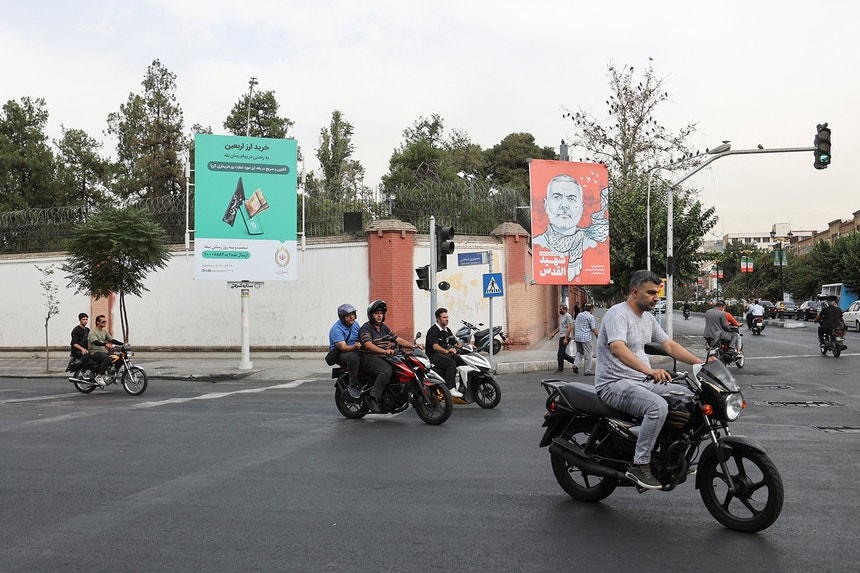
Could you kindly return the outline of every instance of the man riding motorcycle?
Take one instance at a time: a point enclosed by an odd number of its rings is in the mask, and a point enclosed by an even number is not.
[[[372,413],[384,413],[379,400],[392,374],[392,366],[382,356],[393,356],[398,345],[407,349],[414,348],[413,342],[401,338],[384,323],[387,307],[384,300],[375,300],[367,308],[368,321],[359,330],[359,340],[362,345],[361,356],[361,372],[375,380],[369,396],[368,404]]]

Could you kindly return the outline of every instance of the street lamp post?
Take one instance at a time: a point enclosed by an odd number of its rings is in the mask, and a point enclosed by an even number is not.
[[[785,294],[783,274],[783,268],[787,263],[787,259],[783,247],[784,242],[782,237],[780,237],[777,243],[778,247],[775,251],[776,255],[774,260],[778,261],[779,269],[780,291],[780,302],[784,302],[785,298]],[[786,236],[787,242],[790,243],[793,234],[790,230]],[[775,228],[770,233],[772,241],[777,238]]]
[[[251,77],[249,81],[250,90],[249,91],[247,111],[246,128],[246,137],[250,136],[249,135],[250,127],[250,121],[251,99],[252,99],[254,86],[259,83],[256,77]]]

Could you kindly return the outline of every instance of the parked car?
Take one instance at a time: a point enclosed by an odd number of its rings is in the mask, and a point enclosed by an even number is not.
[[[764,300],[760,300],[759,303],[764,309],[764,318],[775,318],[777,314],[776,308],[773,302]]]
[[[850,304],[848,308],[843,314],[843,319],[847,328],[853,327],[860,333],[860,301],[856,301]]]
[[[659,299],[655,306],[652,310],[653,313],[656,314],[658,313],[665,314],[666,310],[666,303],[665,299]]]
[[[797,305],[793,302],[784,302],[783,318],[787,319],[796,317],[797,311]]]
[[[797,312],[796,319],[805,321],[814,319],[818,315],[819,301],[808,300],[801,304]]]

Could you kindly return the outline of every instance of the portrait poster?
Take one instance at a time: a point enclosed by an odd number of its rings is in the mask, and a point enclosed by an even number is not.
[[[235,281],[297,281],[297,179],[296,174],[297,144],[295,140],[197,134],[195,138],[195,236],[195,279]]]
[[[605,165],[562,161],[532,160],[529,165],[532,221],[533,275],[536,284],[606,285],[610,283],[608,187],[608,173]]]

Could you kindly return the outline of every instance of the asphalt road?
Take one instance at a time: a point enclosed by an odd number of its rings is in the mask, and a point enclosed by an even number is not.
[[[782,474],[787,493],[781,517],[770,529],[755,535],[732,532],[708,515],[692,483],[671,492],[639,493],[624,487],[599,504],[575,503],[555,483],[546,449],[538,449],[545,396],[538,382],[546,373],[501,376],[502,402],[494,411],[459,405],[449,421],[438,428],[423,424],[411,410],[397,416],[370,416],[358,421],[344,419],[336,412],[330,380],[203,382],[153,379],[143,397],[129,397],[118,387],[84,396],[59,379],[0,379],[0,568],[4,571],[564,571],[856,571],[860,418],[857,371],[860,367],[860,334],[848,332],[848,351],[838,359],[818,354],[813,327],[797,330],[769,328],[760,336],[745,335],[746,367],[735,374],[750,405],[732,431],[761,440]],[[700,317],[675,322],[675,336],[700,336],[703,324]]]

